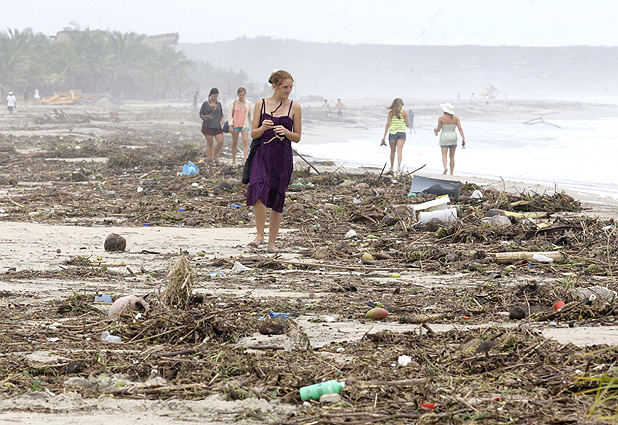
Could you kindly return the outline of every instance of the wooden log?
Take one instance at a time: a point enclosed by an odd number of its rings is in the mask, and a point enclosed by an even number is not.
[[[564,257],[560,251],[551,251],[549,252],[515,252],[493,253],[495,257],[496,262],[502,264],[510,263],[514,263],[521,260],[534,261],[533,257],[538,254],[552,259],[556,262]]]

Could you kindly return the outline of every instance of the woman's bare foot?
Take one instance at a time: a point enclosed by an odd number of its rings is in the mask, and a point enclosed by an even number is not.
[[[277,253],[281,251],[277,248],[277,247],[273,245],[269,245],[268,248],[268,252],[271,253]]]
[[[250,247],[256,248],[260,246],[259,245],[263,243],[263,238],[259,238],[257,236],[254,240],[247,245]]]
[[[445,175],[446,175],[448,171],[449,170],[445,169],[442,174]]]

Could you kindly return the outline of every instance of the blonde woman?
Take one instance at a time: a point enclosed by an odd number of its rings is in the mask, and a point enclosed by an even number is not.
[[[455,152],[457,145],[457,135],[455,129],[457,128],[462,138],[462,148],[465,147],[466,141],[461,125],[460,120],[454,113],[453,105],[449,103],[439,105],[444,114],[439,118],[437,127],[433,130],[436,136],[440,134],[439,144],[441,148],[443,165],[444,167],[443,174],[447,174],[448,170],[450,169],[450,174],[453,175],[455,164]],[[447,168],[449,158],[451,166]]]
[[[293,87],[294,78],[286,71],[280,70],[271,74],[269,81],[273,89],[273,96],[257,101],[254,109],[251,134],[253,141],[259,140],[259,144],[256,149],[251,163],[250,180],[247,192],[247,205],[254,207],[257,235],[255,239],[248,245],[256,247],[263,243],[265,239],[264,233],[267,208],[271,208],[269,224],[268,247],[268,252],[279,252],[275,244],[282,219],[286,191],[290,181],[293,169],[293,156],[291,142],[297,143],[301,140],[302,120],[301,106],[296,102],[291,101],[289,97]]]
[[[390,155],[390,168],[387,174],[393,174],[394,161],[395,157],[395,153],[397,153],[397,174],[401,174],[402,150],[406,140],[406,127],[410,126],[408,113],[402,110],[404,104],[401,98],[395,98],[389,108],[388,106],[389,111],[385,128],[384,136],[382,139],[382,145],[384,145],[387,133],[389,137]]]
[[[242,134],[243,152],[243,164],[246,159],[249,151],[248,138],[252,120],[252,115],[251,102],[246,99],[246,88],[240,87],[237,91],[238,99],[235,100],[229,109],[227,118],[232,134],[232,164],[236,166],[236,153],[238,144],[239,134]]]

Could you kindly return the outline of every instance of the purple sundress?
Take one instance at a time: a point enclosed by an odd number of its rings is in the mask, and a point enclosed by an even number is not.
[[[260,199],[265,206],[277,212],[283,213],[286,190],[290,182],[293,169],[293,158],[291,141],[286,138],[277,136],[273,129],[269,129],[259,139],[260,143],[257,147],[253,158],[249,185],[247,193],[247,205],[252,206]],[[271,119],[275,126],[280,125],[293,132],[293,121],[290,115],[292,105],[291,101],[287,115],[275,117],[265,112],[265,102],[263,98],[260,123],[266,119]]]

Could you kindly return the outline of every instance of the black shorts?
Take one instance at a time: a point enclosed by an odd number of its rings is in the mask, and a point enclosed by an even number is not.
[[[406,139],[406,133],[404,132],[398,132],[394,134],[389,134],[389,142],[394,143],[395,143],[400,139],[405,141]]]
[[[217,136],[215,135],[223,134],[223,130],[220,128],[218,129],[206,127],[202,127],[202,131],[203,135],[208,136]]]

